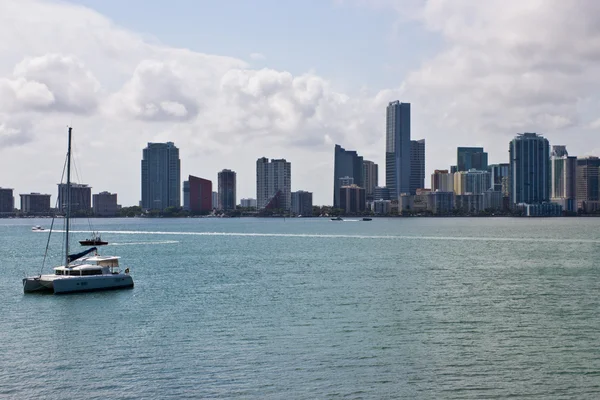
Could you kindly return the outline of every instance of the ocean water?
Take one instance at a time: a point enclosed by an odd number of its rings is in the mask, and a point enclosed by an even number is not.
[[[600,399],[600,219],[423,218],[333,222],[326,219],[242,219],[126,219],[92,220],[92,224],[112,244],[101,249],[103,255],[119,255],[134,277],[135,289],[59,296],[22,294],[21,277],[39,273],[48,234],[31,232],[31,225],[49,226],[50,220],[0,220],[0,398],[139,399],[201,398],[274,399],[481,399],[493,398],[564,399]],[[60,257],[60,234],[53,235],[47,274]],[[87,220],[75,220],[74,240],[86,237]]]

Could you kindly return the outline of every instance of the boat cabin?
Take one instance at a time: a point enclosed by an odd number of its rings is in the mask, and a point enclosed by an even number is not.
[[[114,256],[100,256],[97,255],[89,257],[85,257],[68,266],[61,266],[54,268],[55,275],[83,276],[98,275],[105,275],[118,274],[119,260],[120,257]]]

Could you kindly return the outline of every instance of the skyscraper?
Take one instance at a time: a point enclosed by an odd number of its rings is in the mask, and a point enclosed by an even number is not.
[[[488,155],[482,147],[457,147],[457,171],[467,171],[471,169],[482,170],[488,170]]]
[[[271,202],[270,208],[281,209],[287,211],[291,210],[291,163],[283,159],[273,159],[270,161],[265,157],[257,159],[256,169],[257,201],[257,209],[263,209]],[[276,200],[277,204],[273,205],[272,200]]]
[[[397,201],[401,193],[410,193],[410,178],[411,174],[410,155],[410,137],[411,133],[410,110],[410,103],[400,103],[399,101],[389,102],[386,113],[386,186],[389,190],[391,199]]]
[[[550,153],[548,140],[541,136],[534,133],[523,133],[516,136],[509,144],[509,157],[510,161],[509,178],[510,204],[515,205],[520,203],[533,204],[549,202],[551,172],[550,167]]]
[[[565,146],[560,146],[556,145],[552,146],[551,159],[551,191],[550,198],[551,202],[562,205],[564,211],[577,211],[577,204],[576,200],[577,190],[576,180],[577,174],[577,157],[569,157]]]
[[[353,183],[363,188],[364,183],[363,180],[363,157],[359,156],[357,152],[343,149],[340,145],[336,144],[334,151],[334,186],[333,207],[339,207],[339,188],[341,187],[340,178],[347,177],[353,178]]]
[[[577,159],[577,179],[576,188],[577,208],[587,212],[596,211],[600,209],[600,184],[599,180],[600,172],[600,159],[597,157],[586,157]]]
[[[378,165],[373,162],[368,160],[363,160],[363,183],[366,193],[367,198],[373,198],[374,193],[374,189],[378,186]]]
[[[234,210],[236,206],[236,173],[233,171],[228,169],[224,169],[218,173],[218,209],[223,210]]]
[[[146,210],[154,209],[159,210],[163,210],[169,207],[180,207],[181,203],[180,161],[179,156],[179,150],[172,141],[165,143],[148,143],[148,145],[143,151],[143,158],[141,162],[141,175],[142,179],[141,186],[141,207]]]
[[[417,189],[424,188],[425,174],[425,139],[410,141],[410,163],[411,167],[410,180],[410,194],[415,195]]]
[[[209,180],[190,175],[189,174],[188,181],[184,181],[184,193],[187,197],[188,206],[188,210],[193,213],[209,213],[212,209],[212,182]],[[186,185],[188,191],[186,194],[185,190]]]

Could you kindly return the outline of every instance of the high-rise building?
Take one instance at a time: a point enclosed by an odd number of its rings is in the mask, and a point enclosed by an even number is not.
[[[86,184],[71,183],[70,192],[70,209],[71,213],[80,212],[86,213],[92,210],[91,198],[92,200],[91,191],[91,187]],[[58,185],[58,209],[62,212],[66,212],[67,208],[67,198],[69,197],[67,194],[67,184],[62,183]]]
[[[338,207],[342,209],[347,213],[357,213],[362,212],[366,210],[366,200],[365,189],[360,187],[357,185],[352,185],[348,186],[340,187],[340,207]]]
[[[102,217],[113,217],[117,215],[119,207],[117,203],[117,193],[113,194],[106,191],[104,191],[93,195],[93,209],[94,215]]]
[[[234,210],[236,206],[236,173],[233,171],[228,169],[224,169],[218,173],[218,209],[223,210]]]
[[[184,182],[184,209],[186,205],[187,200],[187,207],[186,209],[193,213],[199,214],[208,213],[212,210],[212,182],[209,180],[190,175],[189,175],[188,180]],[[187,192],[185,191],[187,186]]]
[[[550,182],[551,178],[550,159],[550,152],[549,143],[547,139],[535,133],[523,133],[516,136],[509,144],[509,155],[510,161],[509,176],[510,186],[509,190],[510,194],[510,204],[513,205],[521,203],[534,204],[548,202],[550,197]]]
[[[472,169],[468,171],[459,171],[454,174],[454,191],[456,195],[473,194],[481,194],[488,190],[490,186],[490,173],[487,171],[482,171]]]
[[[572,212],[577,211],[577,204],[576,200],[577,194],[577,158],[573,156],[569,156],[565,146],[553,145],[551,155],[551,186],[550,201],[561,205],[563,210]]]
[[[410,188],[411,166],[410,160],[411,134],[411,112],[410,103],[400,103],[399,101],[389,102],[386,113],[386,186],[389,190],[391,199],[398,202],[400,193],[410,193]]]
[[[379,187],[379,186],[374,189],[374,194],[373,196],[374,200],[391,200],[390,195],[389,189],[386,187]]]
[[[592,212],[600,209],[600,184],[599,180],[600,170],[600,159],[597,157],[585,157],[577,159],[576,186],[576,190],[577,208],[585,212]]]
[[[14,197],[12,188],[4,188],[0,187],[0,214],[10,214],[14,213]]]
[[[299,215],[306,217],[312,216],[313,198],[312,192],[310,192],[299,190],[301,191],[292,192],[291,197],[291,210],[294,214]]]
[[[438,215],[450,214],[454,207],[454,193],[451,191],[445,191],[440,190],[436,191],[432,191],[429,195],[428,200],[428,208],[433,214]]]
[[[181,190],[179,149],[171,142],[166,143],[148,143],[148,145],[143,151],[143,158],[141,162],[141,189],[142,193],[141,197],[141,207],[145,210],[163,210],[169,207],[181,207]]]
[[[269,162],[267,158],[258,158],[256,166],[257,204],[257,208],[262,209],[268,206],[276,196],[277,200],[277,207],[273,206],[268,208],[279,208],[288,212],[291,208],[291,163],[283,159],[273,159]]]
[[[353,179],[353,183],[361,187],[364,187],[363,176],[363,157],[359,156],[357,152],[343,149],[340,145],[336,144],[334,151],[334,190],[333,207],[339,207],[339,188],[341,187],[340,178],[349,177]]]
[[[21,212],[24,214],[36,215],[37,214],[49,214],[51,206],[50,202],[51,196],[50,194],[31,193],[29,194],[20,194],[21,208]]]
[[[457,171],[467,171],[472,169],[481,170],[488,170],[488,155],[482,147],[457,147]]]
[[[431,177],[431,188],[432,192],[438,191],[443,192],[454,192],[454,174],[447,171],[449,170],[435,170]]]
[[[372,199],[374,194],[374,190],[378,185],[378,165],[373,162],[374,161],[364,160],[363,163],[363,183],[366,193],[367,198]]]
[[[412,140],[410,143],[410,172],[410,194],[416,194],[417,189],[424,188],[425,174],[425,138],[420,140]]]
[[[502,163],[500,164],[492,164],[488,166],[488,170],[490,173],[491,183],[490,190],[502,192],[502,182],[504,178],[509,176],[509,163]]]

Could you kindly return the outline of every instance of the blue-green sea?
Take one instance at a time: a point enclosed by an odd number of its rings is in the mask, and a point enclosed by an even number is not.
[[[0,219],[0,398],[19,399],[474,399],[600,399],[600,218],[517,219],[505,218],[406,218],[335,222],[327,219],[131,219],[95,219],[90,222],[111,244],[100,249],[103,255],[120,255],[122,268],[129,267],[136,283],[132,290],[62,295],[23,295],[21,278],[40,272],[48,233],[31,232],[32,225],[50,226],[50,219]],[[59,262],[61,233],[53,233],[46,273]],[[88,235],[88,220],[74,220],[73,245]]]

